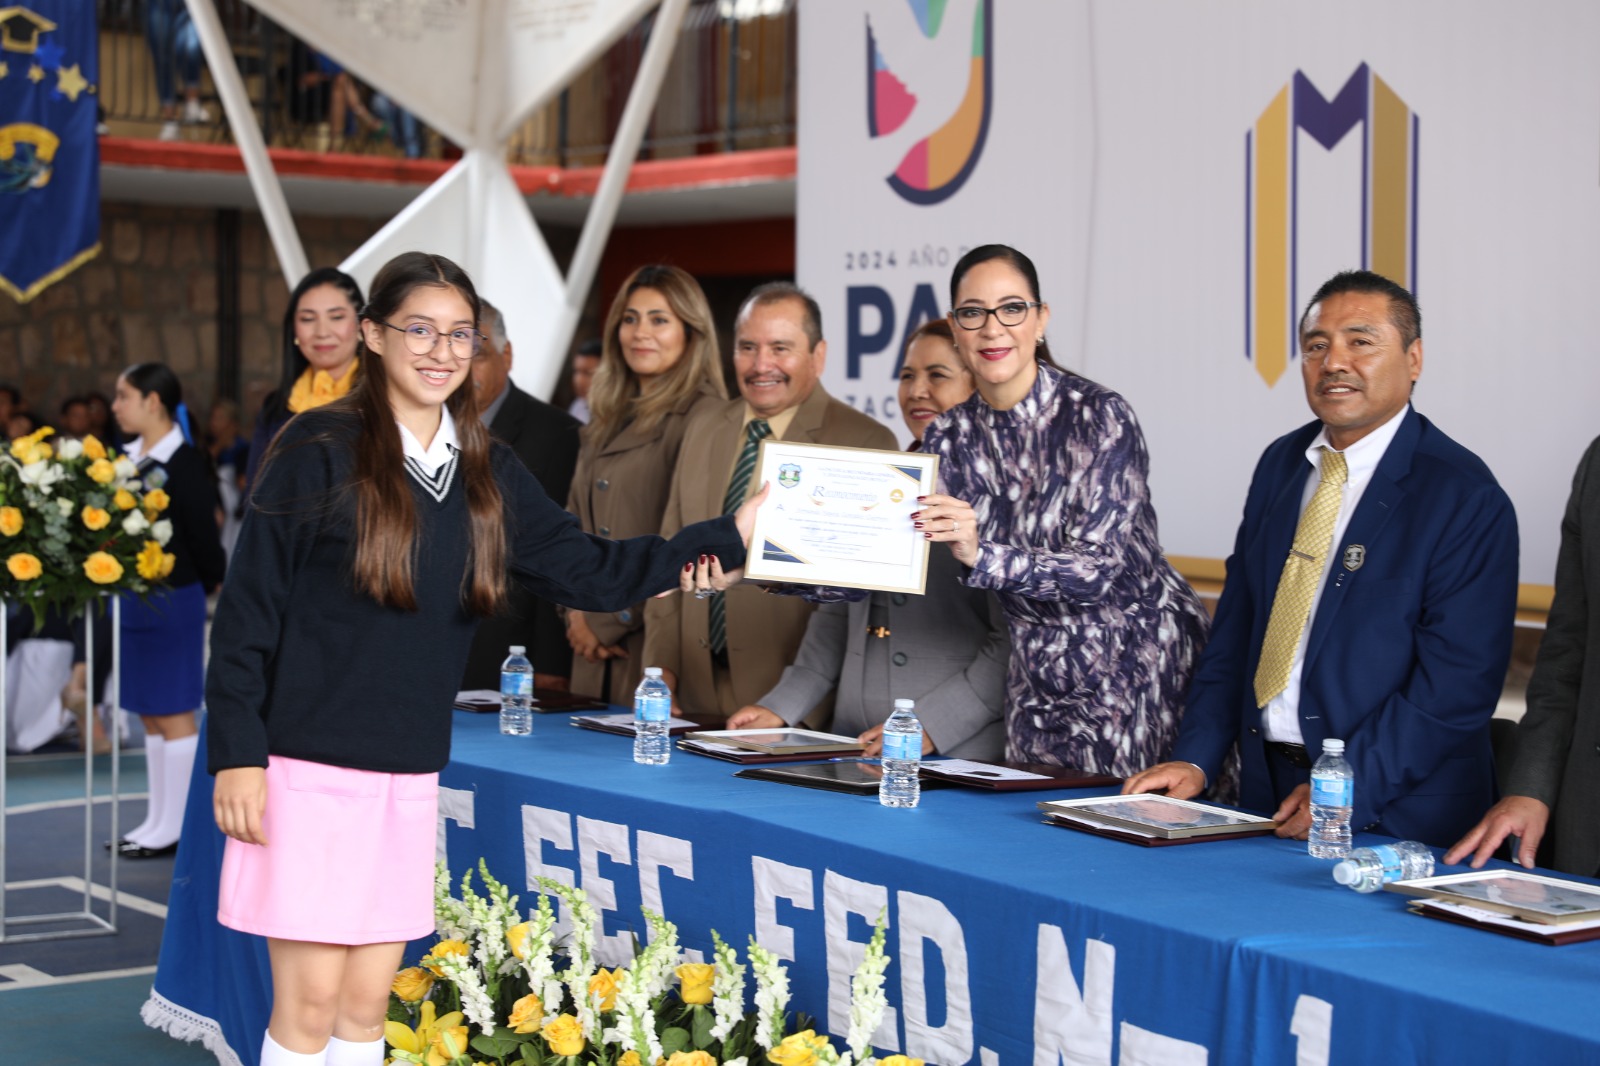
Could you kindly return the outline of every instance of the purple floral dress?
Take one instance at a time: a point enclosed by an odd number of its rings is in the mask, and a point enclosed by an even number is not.
[[[979,520],[980,550],[965,583],[997,592],[1008,619],[1013,646],[1007,682],[1007,760],[1050,763],[1127,777],[1169,756],[1192,668],[1208,632],[1209,620],[1194,592],[1163,558],[1147,484],[1148,453],[1133,411],[1121,396],[1084,378],[1041,365],[1033,390],[1010,411],[993,410],[976,394],[941,417],[925,432],[924,449],[939,456],[943,492],[972,504]]]

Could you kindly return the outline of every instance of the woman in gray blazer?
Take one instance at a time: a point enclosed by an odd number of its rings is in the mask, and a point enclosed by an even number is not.
[[[1004,711],[1005,677],[1010,648],[1005,621],[994,595],[959,582],[960,566],[948,552],[930,552],[925,596],[877,592],[855,602],[826,603],[813,613],[795,661],[758,704],[746,706],[728,718],[728,728],[773,727],[800,722],[836,690],[831,730],[861,737],[873,756],[881,749],[881,730],[896,698],[912,698],[924,729],[924,752],[984,760],[1000,760],[1005,746]],[[925,324],[909,338],[899,384],[899,407],[918,448],[925,427],[946,410],[971,396],[976,383],[956,354],[948,321],[940,318]]]

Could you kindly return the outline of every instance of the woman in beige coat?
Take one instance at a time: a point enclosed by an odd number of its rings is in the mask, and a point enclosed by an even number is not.
[[[648,265],[631,274],[612,303],[604,328],[602,357],[589,394],[591,417],[583,432],[568,508],[580,521],[585,532],[616,539],[659,532],[687,417],[698,404],[726,401],[719,351],[707,298],[692,276],[672,266]],[[567,612],[567,636],[574,650],[572,690],[627,705],[642,674],[644,604],[613,613]]]

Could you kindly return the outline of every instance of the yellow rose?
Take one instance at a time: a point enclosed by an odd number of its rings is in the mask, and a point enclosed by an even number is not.
[[[161,567],[159,577],[164,579],[171,574],[175,565],[175,555],[172,553],[165,553],[162,557]]]
[[[105,459],[97,459],[90,463],[85,472],[94,481],[99,484],[108,484],[115,479],[115,469],[112,463]]]
[[[878,1060],[879,1066],[924,1066],[924,1060],[912,1058],[904,1055],[895,1055],[884,1058]]]
[[[140,577],[146,580],[155,580],[160,577],[164,554],[159,543],[152,540],[147,540],[136,558],[136,568]]]
[[[152,515],[166,509],[170,503],[170,496],[162,488],[155,488],[145,494],[143,500],[143,508],[147,513]]]
[[[614,1009],[619,988],[619,978],[624,971],[620,967],[614,972],[601,968],[589,980],[587,991],[591,1000],[596,996],[600,997],[600,1011],[610,1011]]]
[[[92,435],[87,435],[81,440],[85,456],[92,460],[105,459],[109,457],[104,444]]]
[[[86,505],[82,510],[81,517],[84,524],[90,531],[97,531],[106,527],[110,521],[110,516],[108,512],[102,509]]]
[[[686,1051],[675,1052],[666,1059],[665,1066],[717,1066],[717,1060],[704,1050]]]
[[[812,1066],[817,1061],[819,1049],[828,1047],[827,1038],[817,1036],[813,1030],[806,1030],[785,1038],[778,1047],[770,1050],[767,1059],[778,1066]]]
[[[630,1050],[623,1053],[619,1058],[617,1062],[617,1066],[642,1066],[641,1060],[639,1054],[635,1051]]]
[[[425,1061],[428,1066],[448,1066],[469,1050],[470,1035],[468,1026],[463,1024],[458,1026],[439,1027],[434,1033]]]
[[[403,1001],[413,1003],[423,1000],[429,993],[434,982],[434,976],[418,966],[404,969],[396,974],[391,987],[395,995]],[[141,552],[140,571],[144,575],[143,565],[145,553]]]
[[[0,507],[0,533],[8,537],[17,535],[23,527],[23,515],[19,508],[7,506],[8,507]]]
[[[554,1055],[575,1056],[581,1053],[587,1044],[581,1027],[574,1015],[564,1013],[541,1027],[541,1033]]]
[[[83,572],[90,581],[102,585],[114,583],[122,578],[124,571],[122,564],[112,556],[102,551],[98,551],[88,555],[83,564]]]
[[[680,995],[685,1004],[704,1005],[712,1003],[713,999],[712,985],[715,974],[715,968],[712,964],[698,963],[689,963],[678,966],[675,971],[681,982]]]
[[[36,556],[28,553],[15,553],[7,559],[7,568],[12,577],[19,581],[26,581],[38,578],[42,573],[42,564]]]
[[[428,956],[437,959],[447,955],[459,956],[463,958],[469,958],[471,953],[468,945],[464,941],[448,939],[439,941],[429,952]],[[438,963],[429,964],[424,961],[425,967],[436,976],[441,977],[445,976]]]
[[[531,993],[514,1002],[507,1024],[517,1033],[524,1034],[538,1031],[542,1021],[543,1007],[538,995]]]
[[[532,923],[524,922],[507,929],[506,935],[509,947],[512,953],[517,959],[526,961],[527,955],[527,938]]]
[[[118,489],[114,495],[112,503],[118,509],[124,511],[132,510],[137,505],[137,501],[133,494],[126,489]]]

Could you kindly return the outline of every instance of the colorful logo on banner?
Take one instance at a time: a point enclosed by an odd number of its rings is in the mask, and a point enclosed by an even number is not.
[[[923,206],[939,204],[963,187],[977,165],[986,141],[992,108],[993,78],[992,0],[977,0],[969,42],[959,37],[960,29],[952,26],[947,37],[940,36],[948,0],[907,0],[923,39],[901,39],[890,48],[937,48],[952,55],[940,57],[939,70],[959,69],[960,58],[967,58],[968,80],[962,102],[938,129],[915,143],[886,181],[906,201]],[[918,106],[918,95],[895,74],[869,19],[867,23],[867,118],[870,137],[887,136],[902,127]]]
[[[98,76],[99,44],[93,5],[65,0],[38,0],[30,7],[0,6],[0,181],[0,290],[19,302],[28,301],[99,251],[99,170],[95,86]]]
[[[1297,352],[1299,215],[1317,206],[1301,202],[1297,186],[1300,130],[1330,152],[1358,126],[1363,134],[1361,265],[1415,291],[1418,119],[1394,90],[1363,63],[1330,101],[1300,72],[1278,92],[1247,135],[1246,293],[1246,355],[1269,386],[1276,384]]]

